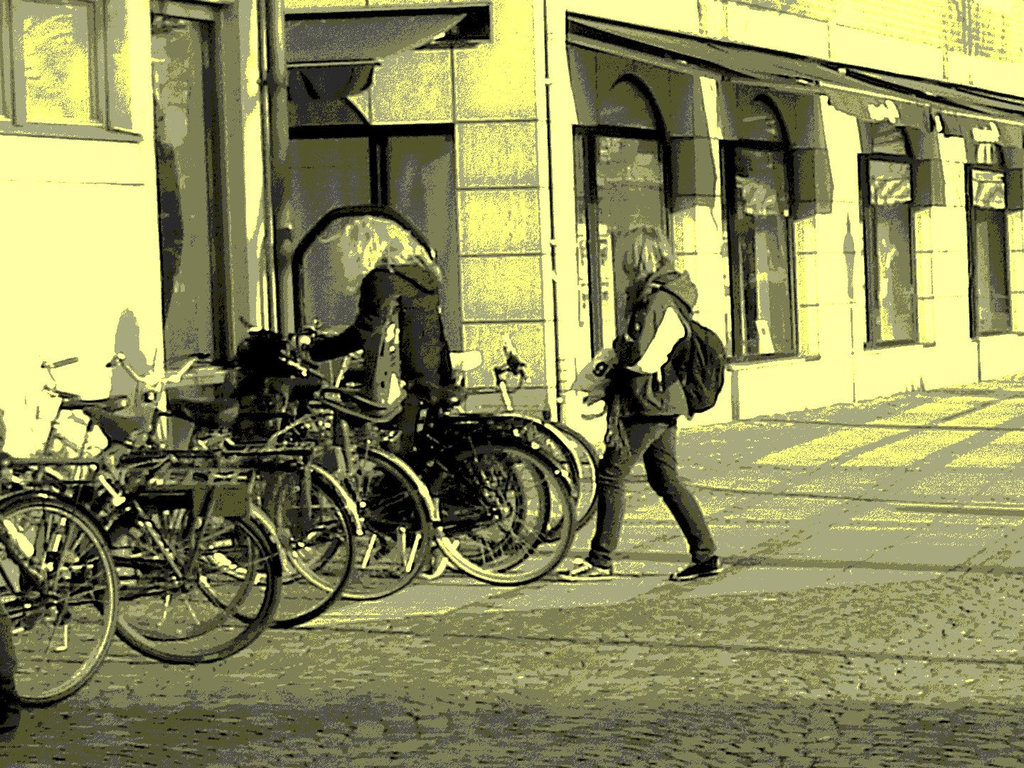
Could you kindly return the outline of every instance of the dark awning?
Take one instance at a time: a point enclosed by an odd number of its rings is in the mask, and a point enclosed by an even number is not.
[[[384,58],[397,52],[419,48],[439,38],[466,18],[466,12],[459,12],[451,8],[428,8],[409,10],[349,10],[329,9],[288,10],[285,20],[285,51],[291,89],[302,88],[310,98],[342,98],[365,90],[370,84],[374,67]]]
[[[1021,143],[1021,134],[1014,124],[1024,124],[1024,100],[980,90],[850,67],[818,59],[657,30],[569,13],[566,39],[570,45],[626,57],[671,70],[786,90],[802,90],[825,94],[835,108],[865,120],[886,121],[923,130],[932,129],[932,114],[939,114],[951,132],[987,128],[996,120],[1002,143]]]
[[[406,10],[393,12],[355,13],[340,11],[290,11],[286,14],[285,29],[286,60],[290,67],[303,64],[374,63],[400,51],[418,48],[441,36],[464,18],[466,14],[433,8],[418,10]]]

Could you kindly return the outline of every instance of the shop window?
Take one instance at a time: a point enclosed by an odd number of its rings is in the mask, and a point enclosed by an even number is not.
[[[630,228],[640,225],[651,225],[668,234],[665,171],[667,152],[655,105],[642,86],[631,78],[622,78],[611,87],[600,103],[599,120],[607,125],[577,128],[575,136],[577,255],[579,274],[579,315],[581,328],[589,325],[593,352],[609,344],[625,325],[627,280],[623,271],[619,243]]]
[[[967,166],[967,196],[970,306],[970,328],[973,337],[1010,331],[1011,325],[1008,262],[1006,181],[1006,173],[1000,148],[995,144],[983,142],[976,145],[974,163]]]
[[[289,149],[292,201],[296,242],[328,211],[338,207],[369,204],[387,205],[404,216],[421,231],[436,254],[443,277],[441,296],[446,331],[452,344],[460,339],[461,317],[455,209],[454,136],[452,130],[434,126],[429,128],[352,126],[293,127]],[[306,274],[305,282],[331,292],[332,310],[320,319],[345,326],[355,318],[358,296],[348,286],[350,281],[344,275],[323,274],[319,278]],[[337,279],[339,290],[328,289]]]
[[[126,0],[0,0],[0,31],[4,40],[0,47],[0,69],[2,73],[0,92],[1,127],[7,132],[91,138],[118,138],[110,133],[131,130],[130,122],[124,40],[126,35]]]
[[[917,341],[917,305],[913,227],[912,163],[904,130],[887,122],[867,126],[869,152],[860,157],[862,208],[865,244],[867,344],[873,346]]]
[[[218,355],[226,353],[228,321],[223,315],[226,299],[222,235],[225,223],[221,203],[223,190],[219,176],[218,106],[214,71],[211,66],[214,39],[213,23],[207,20],[158,14],[152,16],[152,62],[164,339],[165,354],[168,359],[196,352]]]
[[[795,354],[797,349],[793,258],[791,248],[791,196],[792,160],[785,128],[773,104],[763,96],[739,103],[735,117],[737,140],[724,143],[723,155],[730,262],[733,330],[733,355],[742,358]]]

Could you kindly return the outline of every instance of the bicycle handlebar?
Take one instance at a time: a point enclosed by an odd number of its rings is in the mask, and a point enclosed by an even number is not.
[[[158,390],[172,384],[180,383],[185,374],[201,359],[209,356],[201,353],[190,355],[183,365],[176,371],[162,377],[152,374],[141,375],[134,370],[123,353],[117,352],[107,364],[107,367],[120,367],[136,382],[150,389]]]
[[[53,362],[43,362],[40,367],[47,370],[53,370],[71,364],[78,362],[78,357],[74,356]]]

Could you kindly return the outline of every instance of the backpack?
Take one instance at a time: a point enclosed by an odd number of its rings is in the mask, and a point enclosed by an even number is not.
[[[662,284],[660,288],[678,300],[688,310],[684,313],[684,321],[687,327],[689,340],[675,346],[670,356],[670,361],[682,384],[691,415],[709,410],[715,403],[723,387],[726,358],[724,344],[715,332],[693,319],[688,303],[680,296]]]

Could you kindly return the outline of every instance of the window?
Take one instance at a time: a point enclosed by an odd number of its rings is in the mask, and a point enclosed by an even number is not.
[[[454,137],[452,130],[440,126],[419,128],[382,128],[367,126],[292,127],[289,149],[292,201],[296,242],[328,211],[336,207],[366,204],[384,204],[403,215],[421,231],[436,254],[444,279],[440,292],[448,340],[455,344],[461,336],[460,295],[455,211],[451,201],[455,198]],[[357,294],[335,291],[336,308],[332,319],[339,324],[348,324],[356,315]]]
[[[169,359],[196,352],[224,355],[229,326],[224,316],[226,291],[223,237],[225,222],[221,204],[222,192],[219,169],[219,115],[212,63],[214,24],[211,20],[156,14],[152,16],[152,63],[165,357]]]
[[[791,250],[791,158],[784,126],[773,105],[762,96],[741,103],[736,116],[737,140],[724,143],[725,201],[729,243],[733,326],[733,355],[740,357],[796,354],[797,349],[793,265]]]
[[[911,158],[903,129],[888,123],[878,123],[867,126],[869,153],[861,156],[860,172],[865,245],[867,338],[868,346],[917,341],[917,306],[913,230]]]
[[[982,142],[976,146],[975,163],[967,166],[967,193],[970,311],[971,337],[1007,332],[1011,329],[1011,316],[1009,290],[1006,196],[1006,178],[1001,151],[996,144]]]
[[[579,271],[579,318],[581,327],[590,326],[592,352],[609,345],[619,331],[624,329],[627,285],[619,245],[621,238],[632,226],[649,224],[668,234],[665,174],[666,151],[656,107],[644,88],[628,76],[619,79],[598,102],[598,126],[577,128],[574,142],[577,227],[577,255]]]
[[[51,134],[87,138],[116,138],[110,132],[130,130],[128,76],[125,45],[126,25],[125,0],[0,0],[0,29],[3,41],[0,45],[0,127],[11,133]]]

